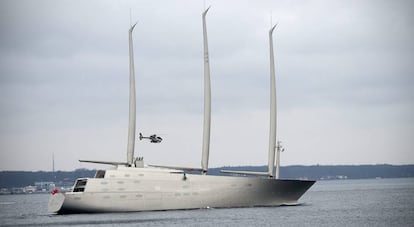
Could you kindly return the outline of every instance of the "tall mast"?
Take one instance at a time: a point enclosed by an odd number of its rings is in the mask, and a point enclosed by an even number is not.
[[[205,174],[208,170],[209,153],[210,137],[211,115],[211,96],[210,73],[209,61],[208,46],[207,33],[206,22],[206,15],[210,7],[209,7],[202,13],[203,27],[203,33],[204,55],[204,113],[203,134],[202,157],[201,165],[202,167],[202,173]]]
[[[269,142],[268,165],[268,174],[271,179],[274,175],[275,150],[276,146],[276,129],[277,123],[276,108],[276,92],[275,69],[274,59],[273,44],[273,38],[272,34],[277,24],[269,30],[269,37],[270,59],[270,121]]]
[[[132,34],[133,30],[136,25],[136,23],[130,27],[129,32],[129,49],[130,71],[130,87],[129,92],[130,90],[129,103],[129,122],[128,135],[127,158],[127,162],[128,166],[132,166],[133,165],[134,153],[135,139],[136,123],[136,102],[135,85],[134,66],[133,45]]]
[[[54,153],[52,153],[52,172],[53,170],[52,174],[53,172],[53,176],[54,182],[56,180],[55,169],[55,164]]]
[[[54,155],[54,153],[52,153],[52,170],[54,176],[55,168]]]

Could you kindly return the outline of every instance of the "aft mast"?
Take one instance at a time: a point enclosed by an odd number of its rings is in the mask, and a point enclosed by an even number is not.
[[[273,32],[277,24],[269,30],[269,37],[270,59],[270,121],[269,142],[268,165],[268,174],[271,179],[274,175],[275,150],[276,146],[276,128],[277,124],[276,105],[276,92],[275,69],[274,59],[273,44]]]
[[[208,170],[209,153],[210,137],[211,115],[211,95],[210,72],[209,62],[208,45],[207,35],[206,20],[206,15],[210,7],[209,7],[202,13],[203,29],[203,33],[204,55],[204,113],[203,134],[202,157],[201,165],[202,167],[202,174],[206,174]]]
[[[239,171],[221,170],[221,172],[226,173],[249,175],[266,176],[273,179],[275,175],[274,170],[276,142],[276,126],[277,122],[276,109],[276,94],[275,69],[274,60],[273,43],[273,39],[272,35],[275,28],[276,28],[277,24],[276,23],[269,31],[270,65],[270,119],[269,142],[268,165],[268,171],[266,172]],[[277,174],[279,173],[277,170]]]
[[[127,163],[128,167],[133,165],[134,153],[135,140],[136,124],[136,104],[135,83],[134,66],[133,45],[132,34],[133,30],[136,25],[136,23],[130,27],[129,32],[129,49],[130,71],[130,87],[129,92],[130,90],[129,103],[129,125],[128,134],[127,157]]]

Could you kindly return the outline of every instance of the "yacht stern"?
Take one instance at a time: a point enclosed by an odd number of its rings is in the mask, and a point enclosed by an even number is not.
[[[48,212],[51,213],[58,213],[61,208],[64,202],[65,198],[65,197],[64,193],[56,192],[58,193],[52,193],[49,199],[48,206]]]

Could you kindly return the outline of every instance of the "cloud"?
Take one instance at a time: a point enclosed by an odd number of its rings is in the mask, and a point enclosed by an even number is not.
[[[276,66],[278,97],[278,134],[288,150],[282,157],[282,164],[413,163],[411,137],[414,133],[414,91],[414,68],[411,61],[414,57],[412,2],[408,1],[367,1],[335,1],[292,2],[210,1],[212,6],[207,18],[210,54],[212,89],[212,106],[211,165],[266,164],[268,139],[269,71],[268,32],[272,10],[273,22],[279,22],[275,35]],[[203,101],[203,78],[201,13],[204,5],[193,1],[125,1],[121,2],[103,1],[82,2],[52,1],[2,1],[0,9],[0,163],[1,169],[47,169],[51,153],[62,160],[61,169],[79,168],[76,159],[84,158],[122,161],[125,157],[128,108],[128,41],[127,32],[130,21],[129,13],[132,8],[132,21],[139,21],[134,33],[134,39],[137,97],[137,118],[138,132],[166,134],[163,143],[158,145],[139,143],[137,152],[153,163],[198,166],[200,161]],[[30,163],[20,161],[24,157],[30,159]],[[389,150],[395,149],[395,155],[391,156]]]

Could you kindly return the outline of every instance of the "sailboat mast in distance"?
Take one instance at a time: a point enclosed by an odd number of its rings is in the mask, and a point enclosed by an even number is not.
[[[275,69],[274,59],[273,44],[273,31],[277,25],[276,23],[269,31],[270,65],[270,123],[269,142],[268,165],[268,174],[271,179],[274,175],[275,150],[276,146],[276,130],[277,126],[276,105],[276,92]]]
[[[54,153],[52,153],[52,170],[54,176],[55,168],[54,157]]]
[[[52,153],[52,170],[54,182],[56,180],[55,169],[55,164],[54,153]]]
[[[133,166],[134,152],[135,141],[136,121],[136,104],[135,83],[134,66],[133,45],[132,34],[133,30],[136,25],[136,23],[130,27],[129,32],[129,49],[130,71],[130,86],[129,109],[129,123],[128,134],[127,157],[127,163],[129,166]]]
[[[202,14],[203,25],[203,29],[204,63],[204,115],[203,134],[202,157],[201,165],[202,167],[202,174],[206,174],[208,170],[209,153],[210,137],[211,115],[211,95],[210,72],[209,62],[208,45],[207,35],[206,20],[206,15],[210,7],[208,7]]]

